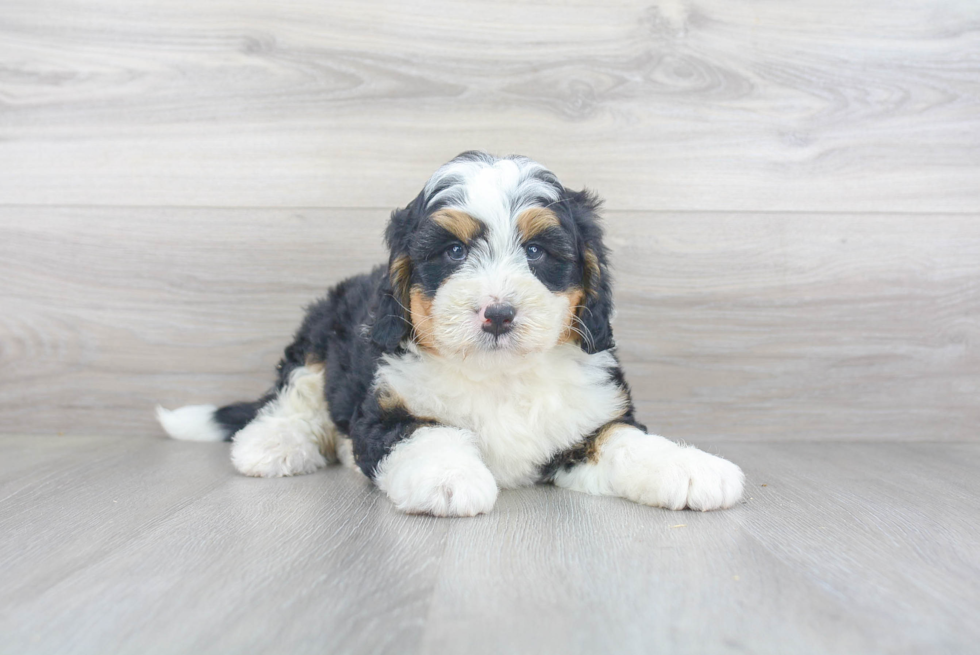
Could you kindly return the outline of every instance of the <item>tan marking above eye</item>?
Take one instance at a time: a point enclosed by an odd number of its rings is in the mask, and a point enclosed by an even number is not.
[[[527,242],[551,227],[558,227],[560,224],[557,215],[549,209],[539,207],[535,207],[522,212],[517,218],[516,225],[523,242]]]
[[[444,209],[436,212],[430,217],[433,221],[454,235],[464,244],[468,244],[482,229],[481,223],[463,211],[452,209]]]

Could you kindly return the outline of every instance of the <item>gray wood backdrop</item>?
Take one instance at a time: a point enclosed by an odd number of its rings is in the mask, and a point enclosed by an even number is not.
[[[603,195],[618,284],[620,350],[645,420],[663,434],[692,439],[974,440],[980,423],[980,5],[973,0],[895,3],[881,0],[659,1],[544,0],[537,2],[307,0],[128,1],[6,0],[0,5],[0,432],[156,435],[152,406],[256,397],[270,381],[270,371],[308,302],[329,285],[384,258],[379,235],[390,209],[408,202],[435,167],[465,148],[528,154],[550,166],[570,187],[589,186]]]

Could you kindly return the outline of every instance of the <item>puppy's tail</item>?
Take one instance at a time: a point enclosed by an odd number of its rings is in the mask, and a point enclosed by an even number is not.
[[[156,417],[168,435],[176,440],[210,442],[227,441],[254,419],[263,406],[275,398],[274,394],[269,394],[256,401],[235,403],[220,408],[214,405],[191,405],[172,410],[168,410],[160,406],[156,406]]]

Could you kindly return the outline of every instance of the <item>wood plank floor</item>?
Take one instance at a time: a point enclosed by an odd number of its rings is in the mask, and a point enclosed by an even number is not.
[[[340,467],[295,479],[259,480],[240,477],[229,467],[226,444],[189,444],[148,437],[6,437],[0,443],[0,652],[22,655],[37,653],[599,653],[975,653],[980,632],[980,493],[978,444],[716,443],[711,449],[742,464],[750,480],[744,505],[716,513],[671,512],[544,487],[503,492],[493,513],[476,519],[447,520],[401,515],[361,477]]]

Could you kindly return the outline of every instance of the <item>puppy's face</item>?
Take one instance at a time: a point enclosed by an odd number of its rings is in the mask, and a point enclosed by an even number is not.
[[[424,350],[454,357],[486,352],[501,357],[544,351],[566,341],[579,341],[587,351],[599,350],[596,342],[608,329],[608,297],[608,283],[603,284],[604,252],[594,210],[597,203],[588,195],[567,192],[550,172],[526,158],[497,159],[483,153],[465,153],[438,170],[411,206],[394,214],[387,235],[392,252],[389,267],[390,292],[408,332],[400,336],[413,339]],[[594,312],[604,324],[596,328]]]

